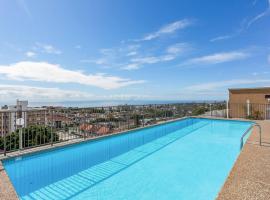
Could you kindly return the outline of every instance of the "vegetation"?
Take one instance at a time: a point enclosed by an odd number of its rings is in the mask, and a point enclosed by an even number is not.
[[[255,111],[252,113],[253,114],[246,117],[249,119],[258,120],[262,120],[263,119],[262,114],[263,116],[263,113],[259,111]]]
[[[199,115],[203,114],[208,111],[207,107],[203,106],[198,106],[200,107],[196,107],[192,112],[192,115]]]
[[[25,148],[40,145],[50,143],[52,139],[54,143],[55,142],[60,140],[57,134],[51,132],[51,130],[49,127],[34,125],[36,126],[31,126],[22,129],[22,140],[23,138],[22,144],[23,148]],[[15,130],[17,131],[11,133],[6,136],[6,150],[9,151],[19,149],[19,130]],[[0,137],[0,149],[4,151],[4,137]]]

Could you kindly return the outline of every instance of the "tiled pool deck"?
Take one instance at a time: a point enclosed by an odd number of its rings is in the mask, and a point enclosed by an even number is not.
[[[244,146],[242,151],[235,164],[229,176],[219,194],[217,198],[219,200],[227,200],[259,199],[266,200],[270,199],[270,121],[257,121],[262,127],[262,146],[259,146],[259,137],[258,130],[255,126],[252,133],[247,142]],[[0,161],[0,199],[9,200],[18,199],[15,191]],[[33,149],[25,150],[22,152],[15,152],[8,155],[10,156],[14,156],[22,154],[35,152],[44,150],[45,149],[52,148],[51,146],[44,146]],[[73,143],[82,141],[82,139],[79,140],[81,141],[75,140],[64,143],[55,144],[53,148]],[[3,156],[0,156],[0,160],[4,158]]]

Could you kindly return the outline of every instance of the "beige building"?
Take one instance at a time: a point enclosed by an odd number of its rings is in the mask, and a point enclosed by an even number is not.
[[[229,113],[230,117],[237,118],[251,118],[270,119],[270,87],[263,87],[261,88],[237,88],[229,89]]]
[[[33,125],[45,125],[47,124],[47,120],[48,114],[46,109],[38,108],[34,108],[28,107],[28,102],[26,101],[21,101],[17,100],[16,105],[6,106],[2,107],[0,110],[0,136],[4,134],[7,134],[13,132],[17,129],[21,127],[25,127]]]

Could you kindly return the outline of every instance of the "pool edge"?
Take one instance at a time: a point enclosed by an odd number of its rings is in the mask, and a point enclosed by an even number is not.
[[[270,199],[270,172],[267,167],[270,165],[269,152],[270,154],[270,143],[265,141],[269,141],[270,135],[268,131],[270,127],[270,120],[253,120],[261,125],[262,129],[262,146],[259,145],[259,133],[257,128],[253,129],[236,160],[217,196],[216,195],[216,200],[224,200],[231,199],[235,200],[250,199],[259,199],[266,200]]]
[[[0,180],[4,180],[0,182],[0,191],[3,191],[3,195],[2,192],[0,194],[0,199],[6,199],[8,200],[19,199],[17,195],[16,191],[4,168],[2,161],[11,159],[15,157],[28,155],[40,153],[41,152],[55,150],[59,148],[70,146],[78,144],[87,142],[100,140],[106,138],[113,137],[119,135],[127,134],[131,132],[137,131],[143,129],[149,128],[162,125],[162,124],[166,124],[191,118],[197,118],[215,120],[234,121],[253,122],[252,120],[234,119],[215,118],[213,117],[192,116],[188,117],[184,117],[166,121],[155,124],[149,126],[136,128],[137,129],[128,130],[111,134],[107,135],[100,136],[95,138],[89,138],[84,140],[84,139],[68,141],[68,142],[57,143],[52,146],[50,145],[45,145],[43,146],[16,152],[1,158],[0,159]],[[232,168],[223,185],[220,189],[220,191],[222,190],[236,163],[242,151],[241,151],[238,156]],[[220,192],[219,192],[217,197],[219,196]]]
[[[5,170],[1,160],[0,161],[0,175],[1,179],[0,184],[0,199],[7,200],[17,200],[19,199],[15,189],[10,179]]]

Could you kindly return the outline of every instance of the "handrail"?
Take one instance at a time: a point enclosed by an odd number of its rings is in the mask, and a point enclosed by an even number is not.
[[[248,132],[256,126],[259,128],[259,141],[260,147],[262,142],[261,131],[261,126],[257,123],[254,124],[248,128],[242,136],[241,138],[240,145],[240,151],[242,149],[243,145],[243,140],[245,136],[246,136]]]

